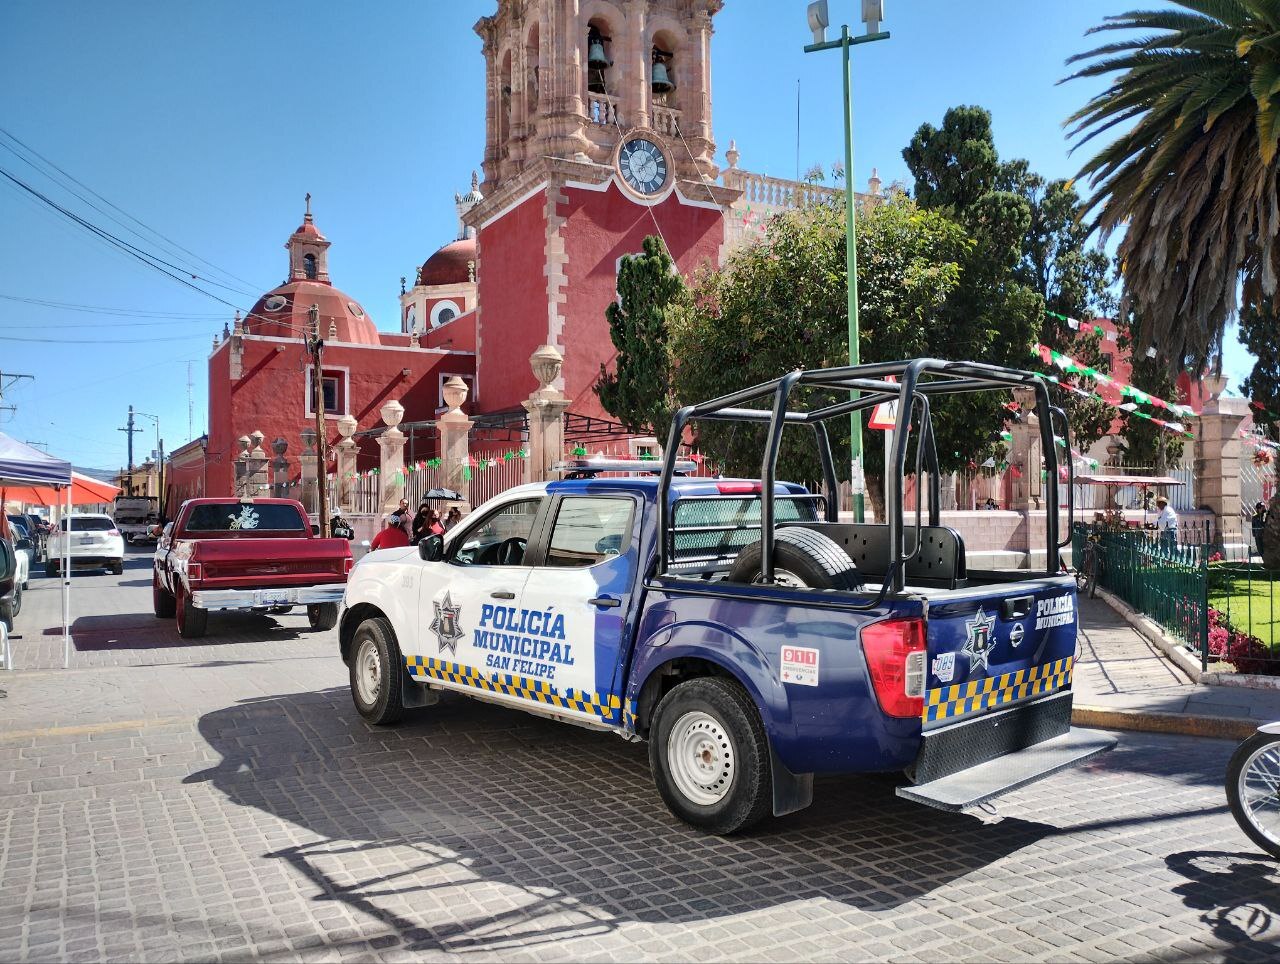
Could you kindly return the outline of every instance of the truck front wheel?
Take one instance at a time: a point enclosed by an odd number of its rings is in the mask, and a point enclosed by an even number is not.
[[[352,657],[349,664],[350,686],[354,704],[363,718],[374,725],[387,725],[399,720],[404,710],[402,694],[403,661],[391,626],[385,618],[375,617],[363,621],[356,629],[351,646]]]
[[[769,812],[772,794],[768,742],[758,711],[746,693],[735,682],[707,676],[678,684],[657,705],[649,739],[649,754],[657,788],[667,806],[678,817],[691,825],[718,834],[731,834],[755,824]]]
[[[176,614],[177,628],[180,636],[185,639],[198,638],[205,635],[208,617],[208,610],[198,608],[194,606],[190,592],[183,590],[176,595]]]
[[[321,604],[311,604],[307,606],[307,614],[310,626],[315,630],[328,630],[336,626],[338,618],[338,603],[323,603]]]

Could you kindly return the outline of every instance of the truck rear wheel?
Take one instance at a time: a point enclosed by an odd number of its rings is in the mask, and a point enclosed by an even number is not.
[[[173,618],[175,614],[176,601],[172,593],[165,589],[161,584],[157,573],[153,572],[153,610],[156,618]]]
[[[718,834],[732,834],[761,820],[770,810],[772,791],[768,743],[758,711],[746,693],[735,682],[707,676],[678,684],[658,704],[649,738],[650,761],[659,793],[673,814],[693,826]]]
[[[209,611],[194,607],[190,592],[181,590],[176,599],[176,616],[179,635],[185,639],[199,638],[205,635]]]
[[[857,590],[862,588],[862,580],[852,559],[836,542],[821,533],[800,527],[788,527],[776,530],[774,541],[774,577],[779,585],[794,588]],[[762,542],[756,541],[739,552],[726,578],[727,582],[753,584],[760,582],[762,570]]]
[[[356,629],[351,646],[352,657],[349,664],[350,686],[354,704],[363,718],[374,725],[386,725],[398,721],[403,713],[402,689],[403,661],[391,626],[385,618],[375,617],[363,621]]]
[[[319,630],[330,630],[337,624],[338,614],[338,605],[334,603],[324,603],[322,604],[311,604],[306,607],[309,623],[312,629]]]

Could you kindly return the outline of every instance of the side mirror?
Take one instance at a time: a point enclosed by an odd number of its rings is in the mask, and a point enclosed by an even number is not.
[[[160,538],[164,532],[160,525],[152,525],[149,530],[150,535],[155,538]]]
[[[425,562],[441,561],[444,556],[444,541],[441,535],[431,535],[422,539],[418,544],[420,558]]]
[[[319,536],[321,533],[320,526],[317,524],[312,524],[310,528],[312,536]]]

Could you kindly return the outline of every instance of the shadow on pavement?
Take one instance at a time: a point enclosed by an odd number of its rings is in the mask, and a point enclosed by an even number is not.
[[[1218,851],[1187,851],[1169,855],[1165,860],[1169,868],[1187,880],[1173,889],[1189,908],[1202,911],[1201,919],[1218,939],[1228,945],[1220,951],[1223,961],[1275,960],[1280,934],[1280,878],[1275,861],[1256,853],[1230,853]]]
[[[150,614],[135,613],[77,617],[71,624],[72,641],[78,652],[112,650],[141,650],[195,646],[208,646],[242,644],[249,638],[259,641],[292,640],[314,635],[314,631],[285,627],[269,616],[253,614],[213,612],[210,616],[207,634],[196,640],[185,640],[179,636],[174,620],[157,618]],[[43,629],[44,636],[60,636],[62,631],[60,625]],[[220,636],[220,632],[234,635]]]
[[[323,839],[273,852],[320,888],[320,900],[338,901],[384,922],[398,935],[395,947],[487,952],[607,932],[628,921],[674,923],[776,908],[817,897],[872,911],[893,908],[999,860],[1053,832],[1048,826],[1008,817],[997,824],[911,805],[894,797],[894,778],[859,776],[820,779],[813,807],[734,838],[708,837],[671,817],[652,785],[645,746],[462,698],[447,698],[394,728],[372,729],[356,715],[345,687],[243,702],[201,717],[199,732],[223,756],[219,765],[187,777],[185,783],[210,782],[237,804],[292,822]],[[496,899],[479,904],[460,888],[487,882]]]

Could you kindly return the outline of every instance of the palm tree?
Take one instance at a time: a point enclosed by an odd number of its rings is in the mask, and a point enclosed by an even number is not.
[[[1248,305],[1274,300],[1280,269],[1280,193],[1278,189],[1277,145],[1280,140],[1280,0],[1174,0],[1180,9],[1132,12],[1110,17],[1089,32],[1136,31],[1140,33],[1073,57],[1067,63],[1088,62],[1068,79],[1111,75],[1111,84],[1068,119],[1074,150],[1106,132],[1131,122],[1131,126],[1084,164],[1081,173],[1095,189],[1089,204],[1103,233],[1126,226],[1118,251],[1127,294],[1143,307],[1138,345],[1153,344],[1170,368],[1185,365],[1199,371],[1220,349],[1225,325],[1237,310],[1237,291]]]

